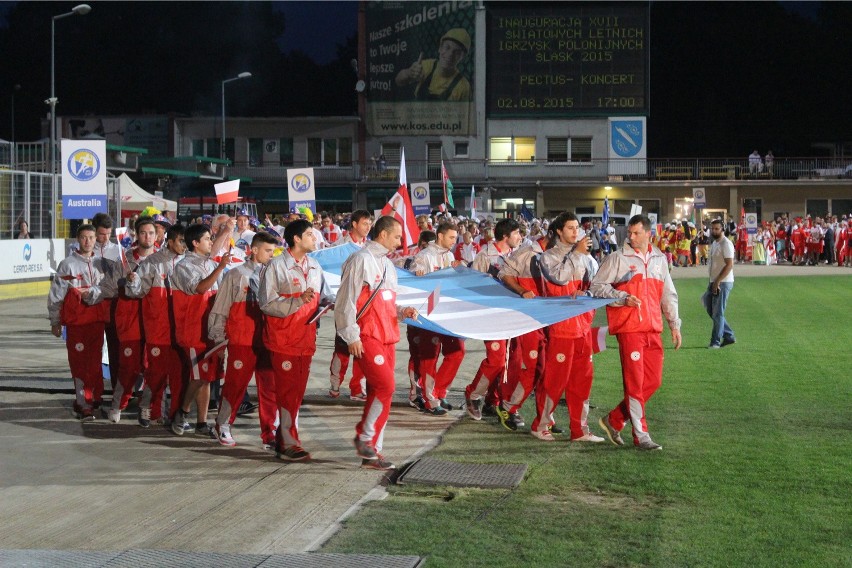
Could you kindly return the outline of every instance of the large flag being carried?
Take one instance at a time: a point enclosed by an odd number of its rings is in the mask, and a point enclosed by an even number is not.
[[[453,186],[446,169],[443,160],[441,160],[441,165],[442,179],[444,195],[444,202],[451,208],[455,208],[452,194]]]
[[[398,284],[397,305],[415,307],[420,313],[418,320],[405,320],[406,324],[444,334],[473,339],[488,340],[512,338],[604,306],[617,300],[582,297],[574,299],[570,296],[524,299],[506,288],[490,276],[466,267],[444,269],[421,277],[397,267]],[[359,249],[354,245],[349,244],[321,250],[310,254],[321,264],[326,280],[334,293],[339,286],[342,264],[349,255]],[[430,295],[432,298],[432,311],[427,315]],[[599,351],[603,338],[596,335]]]
[[[398,190],[381,211],[381,215],[390,215],[396,218],[402,225],[402,244],[403,254],[408,255],[408,247],[413,246],[417,243],[420,235],[409,194],[407,183],[407,177],[405,163],[404,148],[401,155],[400,174],[400,185]]]

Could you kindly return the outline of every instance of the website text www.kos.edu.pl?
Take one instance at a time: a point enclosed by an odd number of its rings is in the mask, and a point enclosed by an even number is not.
[[[426,130],[433,131],[444,131],[455,132],[461,130],[462,125],[461,121],[451,123],[447,122],[421,123],[410,121],[398,123],[389,123],[381,124],[381,129],[387,131],[422,131]]]

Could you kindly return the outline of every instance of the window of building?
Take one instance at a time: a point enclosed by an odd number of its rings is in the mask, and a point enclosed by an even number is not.
[[[535,145],[536,141],[535,137],[494,137],[490,139],[490,157],[493,162],[535,162]]]
[[[312,138],[308,138],[308,166],[328,166],[351,165],[352,157],[352,138],[332,138],[328,139]]]
[[[205,155],[208,157],[221,158],[221,147],[219,138],[208,138],[206,141],[207,153],[203,155]]]
[[[191,140],[191,156],[206,156],[205,151],[205,140],[201,139]]]
[[[469,153],[469,146],[468,142],[455,142],[454,147],[454,157],[468,157]]]
[[[293,137],[288,138],[279,138],[279,166],[292,166],[294,162],[294,148]]]
[[[555,163],[584,162],[591,162],[591,137],[555,137],[547,139],[547,161]]]
[[[592,158],[591,146],[592,138],[590,137],[584,137],[580,138],[570,138],[571,152],[571,162],[591,162]]]
[[[386,164],[399,164],[401,153],[401,147],[400,143],[382,143],[381,148],[381,153],[385,158]]]
[[[250,167],[259,167],[263,165],[263,152],[264,142],[262,138],[250,138],[248,141],[248,158]]]

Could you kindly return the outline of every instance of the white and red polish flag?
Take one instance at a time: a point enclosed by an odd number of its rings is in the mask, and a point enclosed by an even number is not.
[[[240,180],[231,180],[233,181],[222,182],[214,185],[217,200],[217,204],[224,204],[238,202]]]
[[[608,333],[608,326],[601,327],[591,327],[592,339],[592,353],[595,354],[607,349],[606,348],[606,337]]]
[[[437,306],[440,300],[440,282],[435,288],[429,295],[427,299],[427,316],[431,315],[434,310]]]
[[[401,155],[400,172],[400,184],[397,192],[381,210],[382,215],[390,215],[396,218],[402,224],[402,246],[403,254],[408,255],[408,246],[414,246],[419,239],[420,233],[413,210],[408,188],[405,163],[404,148]]]

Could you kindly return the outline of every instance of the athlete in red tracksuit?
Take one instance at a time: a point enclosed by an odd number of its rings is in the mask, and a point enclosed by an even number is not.
[[[171,402],[168,416],[173,417],[180,405],[183,388],[182,363],[178,352],[174,335],[174,315],[171,303],[170,277],[175,267],[185,254],[184,227],[175,224],[168,230],[164,247],[144,260],[135,272],[128,273],[125,291],[128,298],[141,298],[142,322],[145,338],[145,357],[147,364],[144,375],[145,385],[139,405],[140,409],[138,420],[141,427],[148,428],[152,421],[162,424],[162,401],[167,383],[171,393]]]
[[[384,459],[381,453],[384,430],[388,417],[394,389],[395,348],[400,338],[398,320],[417,317],[417,311],[413,307],[397,308],[396,303],[397,278],[396,269],[386,256],[401,245],[402,225],[393,217],[385,216],[378,219],[373,230],[374,240],[348,258],[343,265],[340,286],[335,307],[335,323],[337,332],[346,343],[351,354],[359,360],[366,377],[367,397],[361,420],[356,426],[355,446],[357,455],[362,458],[362,467],[384,470],[395,469],[394,464]]]
[[[499,394],[497,390],[498,381],[502,379],[506,369],[506,358],[507,340],[490,340],[485,342],[486,355],[472,381],[465,389],[466,411],[473,420],[481,420],[482,416],[493,411],[499,401]],[[496,278],[509,256],[521,241],[518,222],[513,219],[503,219],[495,225],[495,240],[484,246],[474,259],[472,268],[491,275]],[[486,401],[483,413],[483,397]]]
[[[119,353],[118,376],[114,388],[111,408],[108,414],[110,421],[118,423],[121,416],[121,410],[125,409],[132,395],[135,384],[143,370],[144,355],[142,344],[141,299],[129,297],[126,292],[126,281],[127,275],[137,270],[141,263],[155,252],[154,246],[156,237],[155,222],[150,218],[142,217],[136,223],[137,246],[121,254],[121,261],[111,262],[112,270],[105,282],[110,286],[109,294],[114,300],[111,304],[111,317],[119,344]]]
[[[209,342],[207,325],[219,282],[226,267],[230,264],[231,252],[224,253],[218,264],[209,258],[214,245],[207,225],[196,224],[187,228],[185,234],[188,252],[176,266],[171,276],[172,295],[177,343],[182,349],[189,371],[189,379],[179,408],[171,424],[173,434],[181,435],[190,428],[186,419],[194,400],[197,408],[196,436],[215,437],[213,430],[207,423],[207,415],[210,393],[210,383],[215,380],[219,357],[215,354],[204,360],[202,356],[213,345]]]
[[[464,340],[456,337],[436,333],[409,325],[411,340],[416,344],[417,356],[416,362],[419,366],[419,375],[420,387],[425,413],[433,415],[444,415],[453,408],[446,400],[447,391],[456,375],[465,355]],[[449,223],[441,223],[436,230],[437,240],[427,246],[414,257],[412,270],[419,276],[447,268],[458,266],[462,262],[455,259],[451,251],[457,239],[457,230]],[[438,365],[438,357],[443,352],[443,359],[439,369]]]
[[[263,342],[271,355],[280,425],[277,432],[276,453],[280,459],[294,461],[310,460],[310,454],[302,448],[298,430],[298,418],[309,375],[311,362],[316,349],[317,323],[311,321],[321,307],[334,302],[318,261],[307,254],[317,249],[317,240],[310,223],[305,220],[295,220],[287,225],[284,236],[289,248],[272,260],[263,272],[260,284],[258,301],[264,316]]]
[[[95,229],[92,225],[84,224],[79,227],[77,233],[78,249],[70,253],[59,265],[50,288],[48,299],[48,311],[53,335],[60,338],[63,324],[66,328],[66,344],[70,369],[75,389],[74,413],[81,421],[95,420],[93,409],[98,390],[103,388],[103,377],[101,362],[105,323],[108,317],[108,304],[101,302],[103,293],[100,286],[105,274],[105,264],[111,262],[102,257],[94,258]]]
[[[509,364],[507,371],[507,381],[501,384],[500,395],[501,402],[497,409],[499,419],[506,429],[514,431],[525,424],[519,412],[522,405],[543,376],[545,365],[546,346],[545,329],[539,329],[514,338],[510,342]],[[547,236],[529,244],[522,246],[509,257],[498,274],[498,278],[508,287],[524,298],[531,298],[546,295],[543,278],[540,272],[539,258],[548,242]]]
[[[592,281],[590,289],[595,297],[618,298],[623,301],[607,306],[609,333],[616,336],[618,340],[625,395],[623,401],[599,422],[615,445],[624,445],[619,432],[628,420],[632,423],[634,445],[643,450],[662,449],[649,437],[644,406],[662,383],[663,349],[660,335],[663,329],[661,311],[668,322],[675,350],[681,346],[680,321],[678,314],[678,296],[670,276],[664,254],[649,244],[650,221],[646,216],[635,215],[628,222],[628,241],[623,248],[609,255]]]
[[[350,362],[350,356],[346,342],[335,336],[335,343],[330,364],[330,380],[329,397],[338,398],[340,394],[340,387],[343,381]],[[350,229],[346,235],[334,241],[330,246],[339,246],[349,244],[353,244],[359,247],[364,247],[367,242],[367,238],[372,226],[372,219],[369,212],[365,210],[357,210],[352,213]],[[349,382],[350,394],[350,400],[363,401],[367,398],[364,392],[364,374],[357,359],[352,364],[352,377]]]
[[[543,381],[536,389],[536,417],[531,426],[532,435],[544,441],[554,441],[551,428],[554,424],[553,414],[561,397],[565,395],[569,417],[569,428],[572,441],[603,442],[603,438],[590,433],[587,423],[589,400],[593,377],[591,324],[594,318],[594,310],[551,325],[548,329],[548,347]],[[588,254],[590,242],[573,213],[562,213],[551,222],[550,229],[556,237],[556,244],[541,255],[541,268],[548,297],[557,296],[575,296],[586,292],[596,269],[593,259]]]
[[[208,323],[208,336],[215,346],[227,340],[227,362],[219,409],[215,423],[216,435],[221,445],[236,446],[231,429],[251,378],[255,375],[258,394],[261,437],[263,444],[269,447],[274,446],[278,411],[275,395],[275,381],[269,354],[262,342],[263,319],[258,300],[261,271],[273,257],[278,240],[266,232],[257,232],[250,243],[251,258],[228,271],[223,278],[215,299]]]

